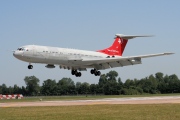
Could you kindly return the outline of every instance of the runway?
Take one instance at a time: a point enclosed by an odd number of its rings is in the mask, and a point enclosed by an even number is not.
[[[94,105],[111,104],[159,104],[176,103],[180,103],[180,96],[161,96],[157,97],[137,97],[119,98],[107,98],[103,99],[89,100],[75,100],[57,101],[44,101],[30,102],[18,102],[4,103],[0,103],[0,107],[22,107],[39,106],[64,106],[81,105]]]

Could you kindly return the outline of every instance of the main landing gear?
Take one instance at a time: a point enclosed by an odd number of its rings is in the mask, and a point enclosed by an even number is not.
[[[33,69],[33,65],[28,65],[28,69]]]
[[[73,70],[72,69],[71,74],[76,76],[77,77],[81,77],[82,74],[80,74],[82,73],[77,71],[77,70]]]
[[[91,69],[90,73],[95,75],[96,76],[100,76],[101,74],[101,72],[95,69]]]

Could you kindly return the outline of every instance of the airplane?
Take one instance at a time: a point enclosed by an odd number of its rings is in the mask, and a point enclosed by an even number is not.
[[[151,54],[134,56],[122,56],[122,55],[127,44],[129,40],[138,37],[151,37],[147,35],[129,35],[117,34],[114,36],[116,36],[113,44],[109,47],[101,50],[93,51],[81,50],[65,48],[52,47],[46,46],[32,45],[28,45],[20,47],[17,50],[13,51],[13,56],[18,59],[29,63],[28,68],[29,69],[33,69],[33,67],[32,63],[37,63],[46,64],[45,68],[53,68],[57,67],[54,65],[58,65],[60,68],[71,70],[71,74],[76,76],[77,77],[81,77],[81,71],[87,71],[88,68],[91,68],[90,73],[95,75],[96,76],[100,76],[101,74],[102,73],[98,70],[102,70],[117,67],[121,67],[131,65],[142,64],[141,60],[142,58],[146,58],[158,56],[169,55],[173,54],[175,53],[168,52],[155,54]]]

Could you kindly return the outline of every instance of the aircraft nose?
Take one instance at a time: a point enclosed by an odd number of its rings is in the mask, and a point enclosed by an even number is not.
[[[18,51],[14,51],[13,54],[13,56],[17,58],[17,57],[22,56],[22,53]]]
[[[17,52],[15,51],[13,51],[13,56],[16,57],[17,56]]]

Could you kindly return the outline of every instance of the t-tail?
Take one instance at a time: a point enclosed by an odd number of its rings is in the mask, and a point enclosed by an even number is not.
[[[136,37],[152,37],[148,35],[130,35],[116,34],[116,36],[114,42],[111,46],[107,48],[102,50],[98,50],[97,52],[100,52],[106,54],[110,56],[122,56],[123,53],[127,44],[128,40]]]

